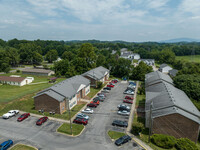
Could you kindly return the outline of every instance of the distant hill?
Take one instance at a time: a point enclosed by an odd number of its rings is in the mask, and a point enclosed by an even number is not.
[[[196,39],[188,38],[175,38],[177,39],[172,39],[160,41],[159,43],[174,43],[187,42],[200,42],[200,40]]]

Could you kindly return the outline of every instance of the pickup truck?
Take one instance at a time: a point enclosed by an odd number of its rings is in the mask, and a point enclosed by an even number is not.
[[[7,119],[14,116],[19,113],[19,110],[10,110],[10,111],[2,116],[4,117],[2,118]]]

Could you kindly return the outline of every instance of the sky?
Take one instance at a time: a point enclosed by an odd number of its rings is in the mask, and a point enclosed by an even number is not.
[[[9,40],[15,38],[20,39],[35,40],[39,39],[44,40],[62,40],[66,41],[71,40],[87,40],[91,39],[112,41],[115,40],[120,40],[132,42],[158,41],[176,38],[186,38],[200,39],[200,0],[0,0],[0,38],[4,40]]]

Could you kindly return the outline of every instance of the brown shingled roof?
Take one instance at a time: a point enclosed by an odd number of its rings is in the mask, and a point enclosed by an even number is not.
[[[15,82],[21,82],[26,78],[22,77],[14,77],[4,76],[0,76],[0,81],[4,81]]]

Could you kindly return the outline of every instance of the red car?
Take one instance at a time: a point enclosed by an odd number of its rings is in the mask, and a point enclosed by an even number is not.
[[[119,82],[118,81],[114,79],[115,80],[110,81],[114,83],[115,83]]]
[[[88,107],[95,107],[96,109],[97,105],[98,104],[92,103],[87,104]]]
[[[90,102],[90,103],[98,105],[100,104],[100,101],[98,100],[94,100]]]
[[[30,113],[25,113],[21,115],[17,120],[17,121],[21,122],[22,121],[30,116]]]
[[[109,87],[113,88],[115,86],[110,84],[106,86]]]
[[[127,96],[125,96],[125,99],[128,99],[133,100],[133,97]]]
[[[123,100],[124,103],[127,103],[132,104],[133,102],[133,100],[127,99]]]
[[[48,120],[48,117],[41,117],[43,118],[38,119],[36,123],[36,125],[41,125]]]
[[[88,122],[89,121],[83,118],[75,118],[73,122],[73,123],[84,124],[82,125],[87,125]]]

